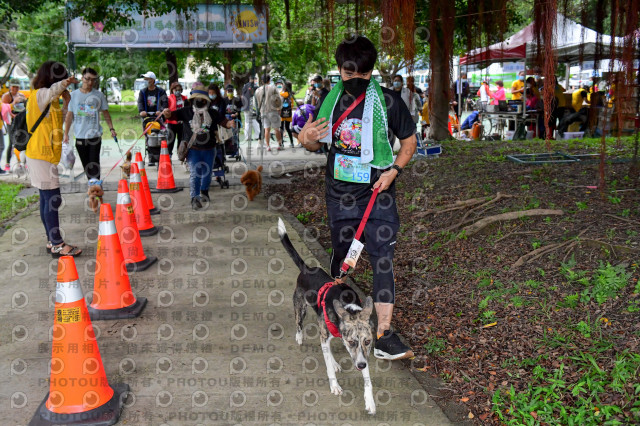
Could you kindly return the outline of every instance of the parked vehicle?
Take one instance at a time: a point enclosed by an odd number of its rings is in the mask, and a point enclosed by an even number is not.
[[[117,105],[122,102],[122,89],[119,82],[116,77],[112,77],[105,80],[101,86],[101,89],[107,98],[107,102],[111,103],[115,103]]]

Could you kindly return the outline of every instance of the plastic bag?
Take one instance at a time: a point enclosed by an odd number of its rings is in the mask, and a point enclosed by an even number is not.
[[[76,158],[74,153],[73,146],[69,143],[62,143],[62,150],[60,163],[67,169],[72,169],[75,163]]]

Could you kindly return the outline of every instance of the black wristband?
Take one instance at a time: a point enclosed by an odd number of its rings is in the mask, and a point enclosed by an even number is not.
[[[391,168],[396,170],[397,172],[397,176],[401,175],[403,171],[403,168],[402,168],[396,164],[393,164],[391,167]]]

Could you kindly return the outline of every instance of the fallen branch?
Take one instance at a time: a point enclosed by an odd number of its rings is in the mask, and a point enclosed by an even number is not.
[[[635,225],[640,226],[640,222],[614,215],[610,214],[602,214],[605,216],[611,217],[625,222],[630,223]]]
[[[430,209],[420,213],[416,214],[416,217],[423,217],[433,213],[438,214],[458,210],[466,207],[471,206],[482,203],[486,201],[486,197],[484,198],[477,198],[459,201],[454,202],[456,203],[446,205],[441,209]]]
[[[533,210],[528,210],[504,213],[487,217],[480,220],[467,227],[463,228],[461,232],[465,234],[467,237],[475,234],[486,227],[496,222],[518,219],[524,217],[558,215],[563,215],[563,210],[539,209],[531,209]]]

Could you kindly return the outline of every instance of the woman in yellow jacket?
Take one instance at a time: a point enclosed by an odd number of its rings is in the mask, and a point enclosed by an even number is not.
[[[47,106],[51,107],[31,137],[26,149],[26,159],[32,186],[38,188],[40,197],[40,215],[49,241],[47,245],[53,257],[59,257],[65,255],[78,256],[83,252],[76,247],[67,244],[63,241],[59,226],[58,210],[62,202],[57,166],[61,157],[63,130],[62,126],[64,113],[70,99],[70,94],[66,89],[70,84],[80,82],[74,77],[69,77],[65,65],[54,61],[46,61],[38,70],[32,82],[32,93],[27,102],[27,127],[31,129]],[[59,100],[61,95],[63,99],[63,111],[61,111]]]

